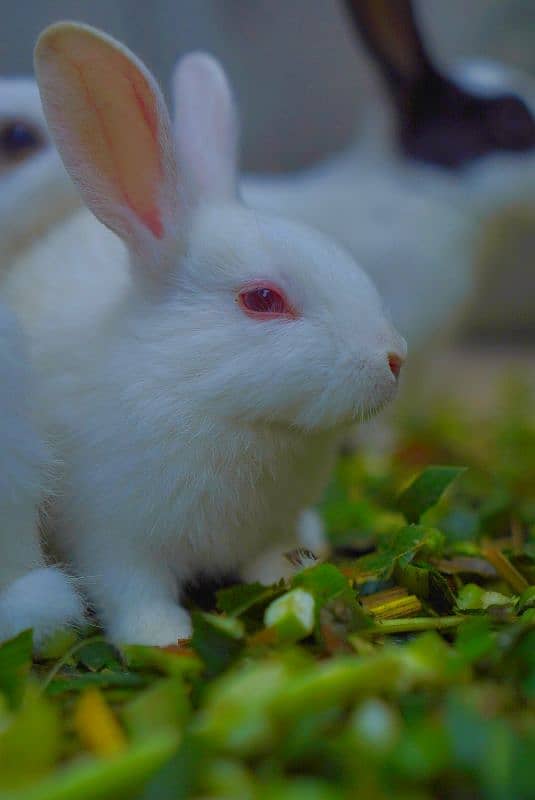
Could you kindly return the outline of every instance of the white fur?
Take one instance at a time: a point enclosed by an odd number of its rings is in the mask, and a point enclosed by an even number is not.
[[[293,537],[301,511],[316,501],[326,482],[341,437],[353,420],[372,413],[393,397],[397,385],[386,362],[389,351],[405,356],[405,345],[384,316],[378,294],[354,261],[331,241],[305,227],[242,207],[235,196],[235,140],[222,147],[219,132],[236,130],[235,113],[226,81],[217,64],[204,56],[191,56],[182,66],[177,155],[170,144],[170,125],[157,88],[150,83],[158,113],[158,149],[168,169],[155,195],[166,228],[161,241],[149,235],[132,208],[119,198],[111,177],[96,177],[91,159],[78,138],[79,113],[88,113],[54,49],[46,50],[50,35],[77,53],[73,40],[99,48],[99,70],[109,60],[125,57],[145,81],[152,81],[142,66],[114,42],[82,27],[60,26],[45,36],[37,52],[37,70],[50,125],[92,204],[95,180],[99,188],[97,211],[105,223],[120,230],[129,248],[134,281],[126,281],[127,250],[95,222],[93,239],[76,239],[76,225],[56,234],[70,249],[62,259],[74,273],[115,276],[106,288],[97,280],[77,293],[72,283],[61,311],[52,291],[43,298],[49,309],[24,314],[41,380],[43,418],[59,445],[64,468],[52,544],[81,577],[112,639],[164,644],[189,634],[189,618],[178,603],[180,586],[199,571],[216,574],[242,568],[264,548]],[[271,280],[284,289],[299,314],[299,319],[258,320],[249,318],[236,303],[236,291],[253,279]],[[41,261],[41,269],[62,276],[52,242]],[[179,175],[178,203],[165,183]],[[142,140],[142,133],[130,126],[131,144]],[[105,89],[111,102],[116,70]],[[135,181],[137,159],[125,180]],[[61,110],[52,103],[61,95]]]
[[[43,488],[43,474],[49,462],[49,455],[33,424],[29,370],[23,338],[13,315],[4,306],[0,306],[0,372],[2,388],[0,395],[0,456],[1,460],[0,479],[0,536],[2,555],[0,562],[0,588],[27,569],[42,563],[37,532],[37,514]]]
[[[50,140],[37,87],[34,80],[23,78],[2,78],[0,82],[0,129],[13,122],[25,122],[39,135],[42,145],[36,152],[30,152],[24,160],[11,164],[3,164],[0,156],[0,275],[8,268],[13,260],[21,254],[25,248],[38,241],[53,226],[59,222],[80,205],[80,198],[67,174],[57,153]]]
[[[309,550],[319,557],[324,558],[328,556],[329,550],[328,541],[326,535],[325,526],[321,517],[317,510],[313,509],[306,509],[301,515],[298,524],[298,537],[301,547]]]
[[[369,124],[360,138],[345,151],[308,170],[295,174],[276,176],[249,176],[243,183],[244,199],[253,207],[266,211],[273,211],[314,226],[343,244],[367,270],[383,297],[395,325],[407,339],[412,349],[429,347],[436,336],[452,326],[461,317],[473,295],[477,283],[476,250],[483,221],[517,202],[535,202],[535,154],[501,154],[480,159],[469,168],[453,172],[408,160],[399,152],[393,139],[393,121],[390,109],[371,110]],[[522,95],[533,108],[535,92],[529,79],[499,65],[465,62],[451,73],[457,81],[483,95],[504,89]]]
[[[34,644],[38,649],[48,635],[57,628],[82,621],[82,610],[78,595],[64,574],[52,567],[46,568],[39,536],[38,523],[39,506],[43,500],[51,477],[51,455],[37,429],[33,404],[34,393],[24,341],[16,320],[6,307],[0,304],[0,470],[0,640],[13,635],[28,627],[34,628]]]
[[[0,640],[7,639],[28,628],[33,628],[33,641],[34,647],[38,652],[50,636],[69,625],[77,627],[83,619],[83,608],[78,593],[71,582],[62,571],[55,567],[50,566],[34,569],[24,574],[12,582],[0,595]]]

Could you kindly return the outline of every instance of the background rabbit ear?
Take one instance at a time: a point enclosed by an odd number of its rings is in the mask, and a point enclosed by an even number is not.
[[[434,67],[425,47],[415,14],[414,3],[409,0],[343,0],[366,45],[378,63],[392,90],[397,91],[422,80],[430,73],[435,74]]]
[[[35,67],[46,117],[66,167],[88,206],[102,222],[116,232],[134,251],[155,251],[169,235],[177,220],[177,175],[170,121],[162,95],[149,72],[131,53],[112,39],[89,27],[60,22],[48,28],[40,37],[35,50]],[[163,259],[157,257],[147,260],[146,269],[154,269]]]
[[[204,201],[218,202],[235,199],[237,194],[237,171],[238,125],[237,114],[229,83],[221,66],[211,57],[202,53],[194,53],[184,57],[176,66],[173,78],[173,89],[175,109],[175,135],[178,164],[190,202],[197,203]]]

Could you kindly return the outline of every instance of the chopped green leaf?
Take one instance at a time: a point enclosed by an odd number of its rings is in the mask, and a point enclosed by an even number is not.
[[[293,642],[306,637],[311,633],[314,627],[315,615],[315,603],[313,595],[301,588],[296,588],[273,601],[266,610],[264,618],[266,627],[276,630],[278,641]]]
[[[66,692],[78,692],[91,687],[110,688],[138,688],[146,685],[146,680],[139,674],[132,672],[122,672],[107,670],[97,673],[87,673],[73,674],[72,677],[56,677],[46,686],[46,693],[49,695],[55,695]]]
[[[217,594],[217,604],[218,610],[232,616],[240,616],[246,612],[254,606],[261,604],[266,604],[274,598],[285,591],[284,585],[266,586],[259,583],[241,584],[220,590]]]
[[[477,585],[472,583],[468,583],[460,591],[457,598],[457,605],[459,609],[464,611],[485,610],[493,606],[507,606],[511,607],[515,605],[518,598],[508,596],[496,591],[486,591]]]
[[[119,652],[111,645],[103,640],[91,642],[79,649],[76,654],[76,661],[83,666],[92,672],[97,672],[103,669],[117,670],[122,668],[121,660]]]
[[[220,672],[225,668],[236,658],[243,648],[245,630],[242,622],[234,617],[225,617],[196,611],[193,615],[193,627],[192,646],[201,657],[210,675],[214,675]]]
[[[0,798],[3,791],[24,786],[42,778],[56,763],[60,754],[60,724],[58,711],[49,700],[41,696],[33,684],[28,690],[20,707],[4,723],[0,732]]]
[[[466,471],[466,467],[444,466],[430,466],[417,476],[412,482],[401,494],[398,499],[398,508],[405,516],[408,522],[417,523],[426,511],[436,505],[445,491],[459,475]]]
[[[24,691],[31,666],[32,650],[32,630],[27,630],[22,632],[17,636],[0,644],[0,690],[5,696],[10,707],[15,708],[20,704]]]

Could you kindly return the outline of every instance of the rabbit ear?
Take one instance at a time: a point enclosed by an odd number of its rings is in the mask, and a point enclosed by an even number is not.
[[[392,90],[397,92],[424,79],[430,73],[435,74],[434,67],[425,47],[415,16],[414,3],[409,0],[344,0],[349,12],[366,45],[378,63]]]
[[[237,168],[238,126],[237,113],[229,84],[223,69],[216,60],[204,53],[193,53],[186,56],[178,63],[173,76],[173,89],[175,108],[175,136],[179,169],[184,178],[190,202],[197,203],[205,201],[222,201],[235,199],[237,195]]]
[[[149,270],[159,271],[162,258],[158,251],[172,234],[178,217],[177,172],[169,118],[161,92],[147,69],[125,48],[109,37],[89,27],[70,23],[60,23],[47,28],[38,41],[35,52],[35,67],[46,117],[66,167],[88,206],[101,221],[119,235],[134,252],[143,256]],[[147,250],[153,258],[147,259]]]

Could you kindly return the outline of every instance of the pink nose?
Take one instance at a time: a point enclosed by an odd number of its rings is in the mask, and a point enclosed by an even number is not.
[[[393,353],[388,353],[388,363],[391,371],[395,378],[398,379],[404,360],[402,357],[397,354]]]

